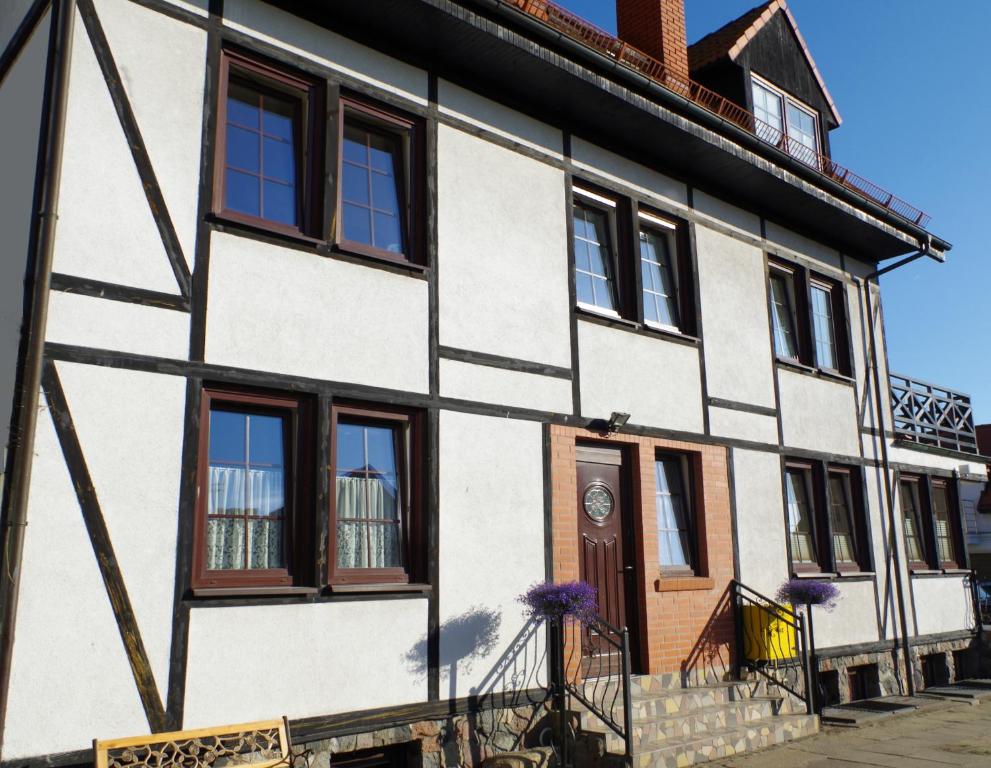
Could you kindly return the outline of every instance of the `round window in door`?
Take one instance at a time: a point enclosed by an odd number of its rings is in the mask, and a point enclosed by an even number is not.
[[[597,523],[604,523],[614,510],[615,501],[612,493],[605,484],[597,482],[589,485],[585,490],[583,496],[583,504],[586,515],[593,521]]]

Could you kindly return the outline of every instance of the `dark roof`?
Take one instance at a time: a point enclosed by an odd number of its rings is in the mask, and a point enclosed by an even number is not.
[[[836,125],[840,125],[842,121],[838,111],[795,20],[785,0],[771,0],[756,7],[690,46],[688,50],[690,71],[694,72],[724,58],[734,61],[750,40],[780,11],[784,15],[829,106]]]

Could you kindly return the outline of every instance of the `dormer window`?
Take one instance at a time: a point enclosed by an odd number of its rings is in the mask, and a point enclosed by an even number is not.
[[[762,139],[779,147],[803,162],[814,167],[819,168],[819,144],[817,115],[813,109],[754,75],[752,77],[754,114],[757,120],[755,131]]]

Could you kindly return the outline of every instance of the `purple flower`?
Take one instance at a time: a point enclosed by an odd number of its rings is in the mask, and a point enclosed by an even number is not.
[[[826,611],[830,611],[836,606],[836,602],[840,595],[838,588],[831,582],[802,579],[792,579],[782,584],[775,595],[777,601],[794,605],[822,605]]]
[[[588,619],[597,615],[597,600],[596,589],[584,582],[571,582],[558,584],[547,582],[541,582],[533,585],[517,600],[525,606],[525,614],[534,618],[551,620],[566,617],[573,617],[581,619]]]

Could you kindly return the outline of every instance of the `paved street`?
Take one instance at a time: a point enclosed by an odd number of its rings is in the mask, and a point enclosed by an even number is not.
[[[747,756],[719,761],[712,764],[726,768],[863,768],[868,765],[888,768],[940,768],[944,766],[966,766],[970,768],[991,768],[991,699],[983,704],[950,703],[907,715],[884,719],[860,728],[827,727],[820,735]]]

